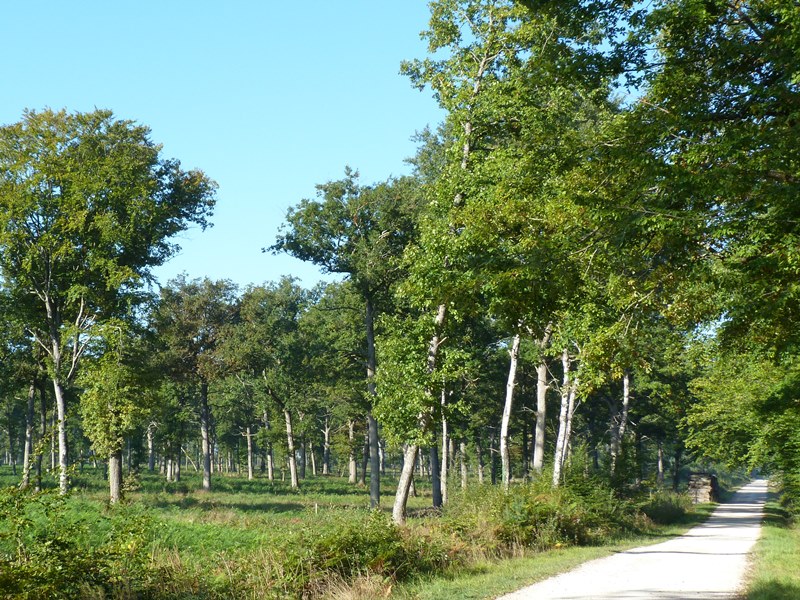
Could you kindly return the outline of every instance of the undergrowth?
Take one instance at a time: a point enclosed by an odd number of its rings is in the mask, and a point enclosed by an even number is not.
[[[164,599],[283,598],[317,598],[369,582],[369,589],[389,592],[394,582],[456,572],[482,560],[571,545],[592,545],[627,533],[651,530],[654,524],[680,518],[687,506],[684,498],[664,492],[626,499],[602,480],[577,478],[556,489],[541,478],[535,483],[513,486],[506,492],[494,486],[477,486],[453,495],[442,515],[414,518],[404,527],[395,526],[386,512],[366,510],[339,500],[322,482],[317,496],[271,494],[230,481],[230,491],[201,494],[155,487],[146,480],[136,502],[110,507],[90,492],[63,499],[56,491],[26,492],[9,487],[0,491],[0,596],[8,598]]]

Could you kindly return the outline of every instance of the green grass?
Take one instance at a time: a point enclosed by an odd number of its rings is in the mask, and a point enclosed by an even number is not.
[[[388,594],[399,599],[485,598],[519,588],[588,560],[642,544],[656,542],[678,534],[705,518],[713,507],[700,506],[674,525],[643,528],[647,533],[609,540],[587,547],[563,547],[543,553],[503,546],[473,547],[475,531],[485,531],[481,517],[473,523],[467,514],[451,514],[443,519],[432,516],[430,489],[419,485],[419,496],[409,500],[409,527],[393,534],[387,524],[396,481],[389,477],[382,479],[382,516],[377,521],[369,509],[368,490],[335,476],[303,479],[300,491],[290,489],[288,483],[259,477],[251,482],[240,476],[215,475],[211,492],[202,492],[198,473],[184,472],[180,483],[167,483],[157,474],[143,473],[137,489],[129,493],[123,506],[109,507],[103,473],[87,468],[72,475],[73,491],[56,519],[38,512],[39,532],[49,527],[64,528],[77,549],[92,548],[111,552],[106,568],[110,578],[120,578],[120,551],[124,558],[127,546],[119,533],[129,522],[133,530],[128,534],[147,544],[143,557],[145,572],[134,582],[143,592],[113,595],[120,598],[213,598],[318,597],[324,590],[348,598],[372,598]],[[492,488],[474,488],[472,500],[485,510]],[[0,468],[0,486],[13,486],[20,480],[6,468]],[[519,558],[491,559],[486,557],[514,555]],[[52,476],[45,482],[51,489],[56,486]],[[0,551],[5,543],[0,530]],[[473,504],[463,506],[471,514]]]
[[[415,580],[395,587],[391,597],[403,600],[448,600],[454,598],[473,600],[487,599],[512,592],[542,580],[567,571],[587,561],[607,556],[639,546],[661,542],[684,533],[689,529],[705,521],[716,508],[716,504],[695,505],[678,523],[657,526],[651,533],[627,536],[621,539],[607,540],[600,545],[585,547],[566,547],[542,552],[530,553],[520,557],[492,560],[483,560],[471,566],[440,576]]]
[[[756,545],[750,571],[747,593],[747,600],[782,600],[800,597],[800,528],[787,511],[782,508],[776,494],[770,494],[770,499],[766,506],[762,532],[762,536]]]

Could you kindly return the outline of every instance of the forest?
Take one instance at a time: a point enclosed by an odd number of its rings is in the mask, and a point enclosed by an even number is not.
[[[481,500],[519,518],[511,531],[498,524],[490,548],[580,543],[608,533],[614,511],[683,488],[688,470],[764,472],[781,485],[789,507],[800,498],[800,12],[794,0],[660,0],[650,3],[595,1],[432,0],[427,55],[401,64],[410,84],[435,97],[447,117],[436,127],[419,131],[410,175],[364,183],[354,165],[290,208],[277,239],[263,239],[265,255],[285,253],[313,264],[334,280],[305,289],[293,276],[240,288],[229,281],[180,277],[158,287],[151,271],[176,253],[178,233],[211,225],[218,186],[210,176],[164,157],[147,127],[100,109],[87,113],[47,109],[26,111],[19,122],[0,127],[0,495],[0,587],[26,597],[212,597],[210,589],[159,594],[113,562],[128,553],[154,574],[152,542],[156,504],[189,507],[219,491],[255,489],[282,502],[312,494],[303,514],[342,511],[338,533],[303,541],[333,553],[315,568],[348,576],[372,569],[400,580],[412,561],[440,571],[476,539],[449,546],[442,539],[480,528]],[[265,588],[277,597],[316,597],[307,573],[284,573],[274,561]],[[92,511],[103,538],[88,568],[71,541],[85,534],[75,511]],[[356,551],[329,548],[356,537],[386,554],[359,559]],[[434,559],[412,544],[439,548]],[[165,546],[160,559],[179,561]],[[325,481],[342,494],[329,499]],[[551,524],[550,539],[535,523]]]

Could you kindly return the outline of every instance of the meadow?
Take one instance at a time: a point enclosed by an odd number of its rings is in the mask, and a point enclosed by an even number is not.
[[[621,498],[601,481],[577,481],[555,490],[542,483],[514,486],[507,495],[497,487],[475,485],[465,492],[453,489],[449,505],[441,512],[431,509],[431,489],[418,482],[417,496],[410,499],[408,524],[401,528],[391,523],[390,508],[395,482],[387,476],[382,482],[382,510],[370,511],[368,491],[336,476],[305,478],[299,491],[290,489],[288,482],[217,474],[211,492],[199,491],[201,481],[196,473],[186,473],[181,481],[168,483],[156,473],[143,472],[138,478],[128,478],[125,502],[115,506],[108,505],[106,484],[100,471],[90,468],[72,474],[73,492],[64,499],[48,487],[42,493],[19,492],[14,485],[19,480],[4,467],[0,469],[0,552],[0,589],[7,598],[372,598],[378,596],[406,598],[486,597],[515,588],[588,559],[677,533],[706,517],[709,506],[691,511],[687,499],[664,492],[639,498]]]

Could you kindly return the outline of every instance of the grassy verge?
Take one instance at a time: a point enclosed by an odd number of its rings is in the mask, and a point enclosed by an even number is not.
[[[509,593],[571,569],[585,562],[607,556],[639,546],[661,542],[684,533],[689,529],[705,521],[716,508],[716,504],[696,505],[675,524],[657,526],[653,531],[646,534],[628,536],[624,538],[608,540],[601,544],[593,546],[574,546],[533,553],[529,552],[520,557],[504,559],[480,561],[466,568],[454,571],[442,576],[415,580],[395,587],[390,597],[402,600],[447,600],[453,598],[473,600],[493,598],[502,594]]]
[[[777,494],[772,494],[765,509],[765,516],[761,538],[755,548],[746,597],[750,600],[784,600],[790,598],[800,598],[800,527],[780,505]]]

